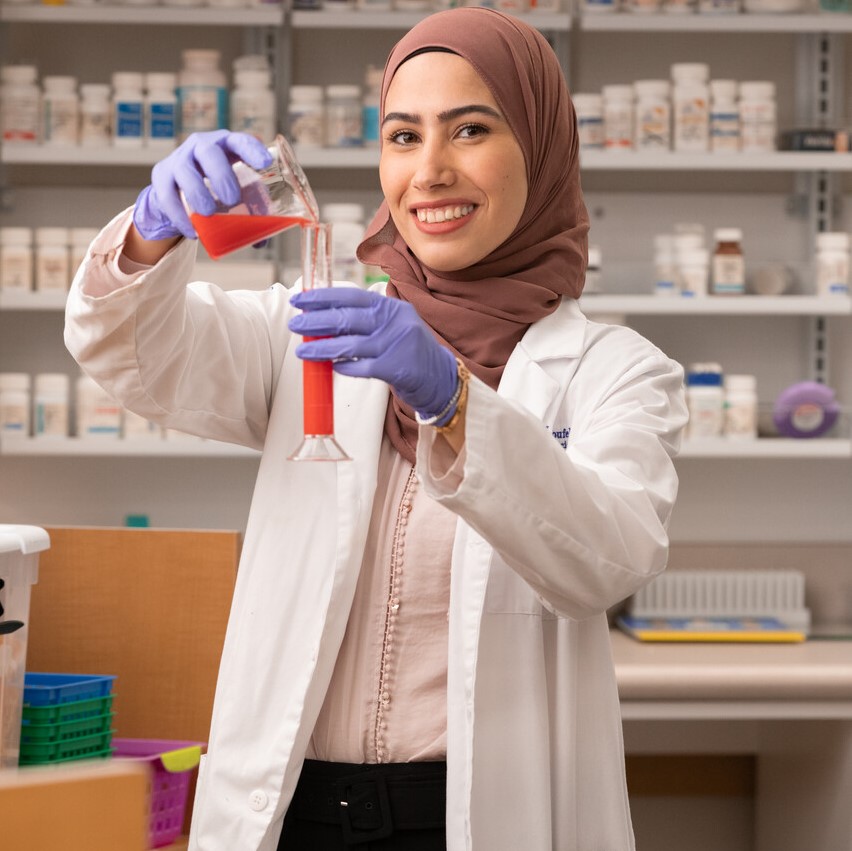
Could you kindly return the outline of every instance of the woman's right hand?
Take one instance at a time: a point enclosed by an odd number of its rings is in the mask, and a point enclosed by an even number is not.
[[[231,164],[241,160],[254,169],[266,168],[271,162],[272,158],[263,143],[250,134],[220,130],[192,134],[176,149],[153,167],[151,182],[139,195],[134,208],[133,221],[138,232],[146,240],[160,240],[178,237],[198,238],[181,199],[182,191],[191,209],[202,215],[211,215],[217,206],[210,189],[226,205],[236,204],[240,196],[240,189]],[[209,189],[205,182],[205,177],[209,182]]]

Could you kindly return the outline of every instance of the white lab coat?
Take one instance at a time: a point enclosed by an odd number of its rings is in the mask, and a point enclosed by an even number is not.
[[[620,714],[605,611],[663,570],[668,555],[666,526],[678,486],[672,460],[686,416],[680,367],[630,329],[588,322],[574,301],[565,301],[558,310],[529,329],[507,364],[498,392],[473,379],[468,400],[463,481],[455,487],[434,467],[433,430],[421,426],[416,469],[427,492],[459,515],[452,564],[449,623],[447,836],[449,851],[626,851],[634,847],[624,773]],[[193,851],[275,851],[282,823],[343,637],[363,552],[374,495],[388,389],[384,382],[335,376],[336,435],[353,461],[339,464],[295,464],[285,459],[301,440],[301,364],[292,351],[299,338],[288,333],[289,293],[279,284],[262,293],[230,292],[198,282],[185,289],[193,268],[194,243],[185,241],[135,283],[99,299],[81,294],[85,263],[68,298],[66,344],[83,368],[133,411],[170,427],[263,450],[221,663],[208,750],[200,771],[190,846]]]

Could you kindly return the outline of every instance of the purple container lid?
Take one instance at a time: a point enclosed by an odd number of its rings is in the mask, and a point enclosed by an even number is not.
[[[821,436],[830,430],[837,420],[840,409],[833,390],[825,385],[810,380],[794,384],[782,391],[774,402],[773,421],[780,434],[795,438],[812,438]]]

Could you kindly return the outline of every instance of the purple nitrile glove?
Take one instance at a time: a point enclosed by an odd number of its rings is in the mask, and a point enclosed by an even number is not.
[[[295,353],[305,360],[331,360],[335,371],[343,375],[378,378],[390,384],[400,398],[425,418],[441,413],[453,397],[458,381],[456,360],[452,353],[438,342],[432,332],[409,303],[353,287],[339,287],[300,292],[291,298],[291,303],[304,312],[289,321],[289,330],[302,335],[328,338],[301,343]],[[452,410],[441,419],[450,419]]]
[[[218,130],[192,134],[177,148],[153,167],[151,182],[138,196],[134,209],[133,222],[143,238],[151,240],[182,236],[193,238],[197,236],[182,202],[181,190],[192,209],[202,215],[212,215],[217,205],[203,179],[207,177],[213,192],[226,205],[235,205],[240,199],[240,187],[231,165],[240,160],[256,170],[267,167],[273,159],[261,141],[250,134]]]

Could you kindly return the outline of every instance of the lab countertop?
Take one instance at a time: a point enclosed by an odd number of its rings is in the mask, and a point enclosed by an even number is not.
[[[622,701],[852,701],[852,641],[827,641],[813,640],[798,644],[739,644],[640,642],[614,629],[611,636],[619,694]]]

